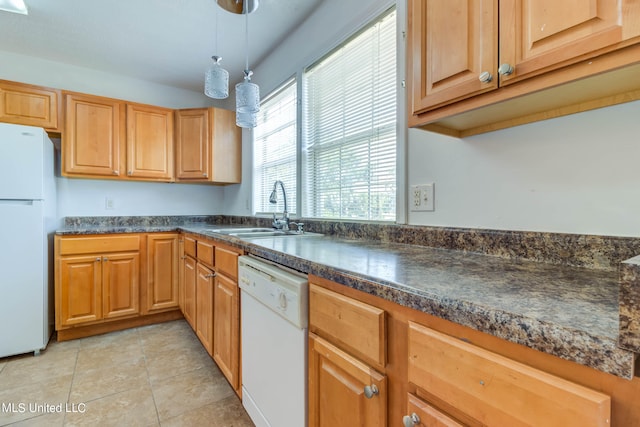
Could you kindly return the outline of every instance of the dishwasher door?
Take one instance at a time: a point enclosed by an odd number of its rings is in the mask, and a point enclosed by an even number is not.
[[[242,387],[243,405],[254,423],[258,427],[303,427],[307,425],[307,362],[308,334],[305,321],[304,327],[296,326],[274,310],[279,310],[275,303],[279,305],[285,295],[289,303],[291,288],[281,287],[280,280],[269,280],[280,276],[279,272],[267,269],[267,275],[253,270],[244,273],[239,270],[241,285],[241,333],[242,355]],[[251,295],[246,291],[248,279],[254,289]],[[304,287],[302,292],[306,296],[306,282],[302,284],[298,276],[299,285]],[[261,295],[267,300],[265,304],[253,295]],[[287,308],[294,308],[295,304],[290,304]],[[256,288],[265,292],[255,292]],[[306,315],[306,306],[303,310]]]

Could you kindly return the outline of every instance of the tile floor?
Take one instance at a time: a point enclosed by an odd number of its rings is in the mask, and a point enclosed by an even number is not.
[[[36,357],[29,355],[0,359],[0,426],[163,426],[249,427],[253,425],[234,392],[186,322],[180,320],[92,337],[64,342],[51,342],[46,350]]]

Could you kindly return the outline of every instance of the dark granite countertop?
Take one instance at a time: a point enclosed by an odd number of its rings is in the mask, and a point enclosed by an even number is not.
[[[215,238],[243,249],[250,253],[306,273],[310,273],[468,327],[624,378],[632,378],[634,371],[635,353],[618,348],[619,285],[617,272],[502,258],[474,253],[379,241],[353,240],[329,236],[317,237],[261,238],[240,240],[234,237],[213,233],[207,230],[226,226],[193,223],[176,225],[123,226],[115,225],[91,226],[72,226],[61,229],[57,234],[93,234],[135,232],[185,231]]]

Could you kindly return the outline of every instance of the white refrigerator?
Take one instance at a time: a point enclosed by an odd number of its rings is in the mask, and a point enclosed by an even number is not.
[[[57,225],[56,210],[56,191],[54,171],[54,145],[42,128],[0,123],[0,357],[32,352],[36,354],[46,347],[53,329],[53,234]]]

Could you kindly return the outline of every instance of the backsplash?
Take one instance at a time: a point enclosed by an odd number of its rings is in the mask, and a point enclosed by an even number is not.
[[[611,271],[617,270],[621,262],[640,254],[640,238],[554,233],[421,226],[308,219],[300,219],[305,225],[305,230],[350,239],[380,240],[381,241],[479,253],[511,259],[525,259],[540,262]],[[178,226],[185,223],[204,223],[224,225],[234,224],[252,226],[271,227],[271,218],[245,216],[199,215],[197,216],[133,216],[111,217],[65,217],[64,227],[101,226],[137,227],[144,226]]]

